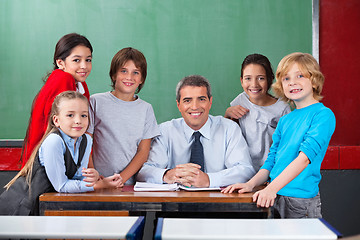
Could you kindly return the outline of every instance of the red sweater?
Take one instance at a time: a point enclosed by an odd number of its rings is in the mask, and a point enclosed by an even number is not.
[[[45,132],[48,124],[48,119],[54,99],[59,93],[70,90],[76,91],[75,79],[73,78],[71,74],[65,72],[59,69],[55,69],[48,78],[46,82],[39,92],[35,98],[33,103],[33,107],[29,124],[28,129],[28,138],[26,142],[24,142],[24,152],[22,158],[22,168],[29,158],[35,146],[39,143]],[[89,93],[88,88],[85,82],[82,83],[85,90],[84,96],[86,96],[89,100]]]

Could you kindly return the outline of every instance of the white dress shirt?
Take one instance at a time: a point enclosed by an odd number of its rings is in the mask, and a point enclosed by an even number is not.
[[[256,173],[252,166],[248,147],[239,127],[236,123],[221,116],[209,116],[208,120],[199,131],[203,135],[200,139],[203,146],[204,152],[205,173],[209,175],[210,187],[216,187],[225,186],[239,182],[246,182]],[[160,124],[161,135],[155,138],[152,144],[148,160],[139,172],[137,176],[137,181],[144,181],[154,183],[163,183],[163,176],[166,170],[174,168],[179,164],[189,163],[191,146],[194,140],[193,134],[194,130],[189,127],[185,122],[183,118],[179,118]]]

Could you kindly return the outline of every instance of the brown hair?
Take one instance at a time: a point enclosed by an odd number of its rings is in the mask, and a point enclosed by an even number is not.
[[[276,73],[276,82],[272,85],[274,93],[279,97],[283,98],[284,101],[293,102],[285,96],[282,84],[282,80],[284,76],[288,73],[289,69],[296,63],[298,65],[299,69],[303,75],[307,78],[309,78],[313,86],[313,96],[315,100],[320,101],[323,97],[321,94],[325,79],[323,75],[320,70],[320,66],[319,65],[313,56],[307,53],[296,52],[290,54],[286,56],[279,62],[278,67]]]
[[[123,67],[129,60],[133,61],[136,67],[140,69],[142,80],[142,82],[138,87],[135,93],[139,93],[143,86],[144,85],[147,74],[147,64],[146,59],[142,52],[136,49],[129,47],[128,48],[124,48],[117,52],[113,58],[111,62],[110,70],[109,73],[112,83],[111,85],[113,89],[115,89],[116,75],[119,69]]]

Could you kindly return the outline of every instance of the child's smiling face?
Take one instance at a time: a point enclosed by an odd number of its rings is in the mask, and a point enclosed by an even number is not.
[[[56,62],[59,68],[66,72],[71,74],[74,78],[76,82],[85,82],[86,79],[89,75],[92,69],[92,55],[91,50],[87,47],[80,45],[79,45],[72,49],[72,50],[69,56],[65,58],[65,60],[58,59]]]
[[[314,99],[313,92],[313,85],[310,79],[306,77],[299,69],[298,64],[294,63],[289,70],[284,76],[281,80],[284,93],[287,98],[294,101],[296,108],[302,108],[310,105],[319,101]]]
[[[240,78],[242,87],[246,93],[249,97],[251,102],[258,105],[262,105],[261,101],[262,103],[267,96],[268,86],[266,73],[265,68],[258,64],[249,64],[244,68],[243,72],[243,76],[241,79]]]
[[[53,121],[56,127],[60,128],[63,132],[75,140],[86,132],[89,123],[88,112],[88,104],[82,99],[75,98],[77,99],[66,99],[61,101],[59,105],[59,110],[58,114],[53,116]]]
[[[124,66],[119,69],[115,77],[115,88],[114,95],[120,99],[124,100],[125,101],[130,101],[134,100],[134,96],[135,92],[139,86],[142,82],[142,77],[141,72],[139,68],[135,66],[134,62],[131,59],[124,64]]]

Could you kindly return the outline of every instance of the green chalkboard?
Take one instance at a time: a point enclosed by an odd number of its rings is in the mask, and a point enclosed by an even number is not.
[[[148,60],[148,76],[140,97],[153,105],[158,123],[180,116],[175,101],[175,87],[178,81],[186,75],[195,74],[204,75],[212,84],[214,98],[211,115],[223,115],[231,100],[242,91],[239,79],[241,63],[245,56],[251,53],[260,53],[269,57],[275,69],[281,58],[287,54],[295,51],[312,52],[312,0],[129,0],[0,0],[0,139],[20,139],[24,137],[32,101],[42,85],[42,77],[52,69],[52,60],[55,44],[62,35],[72,32],[76,32],[87,36],[94,48],[93,69],[87,81],[91,93],[110,91],[109,66],[113,55],[122,48],[130,46],[141,50]]]

